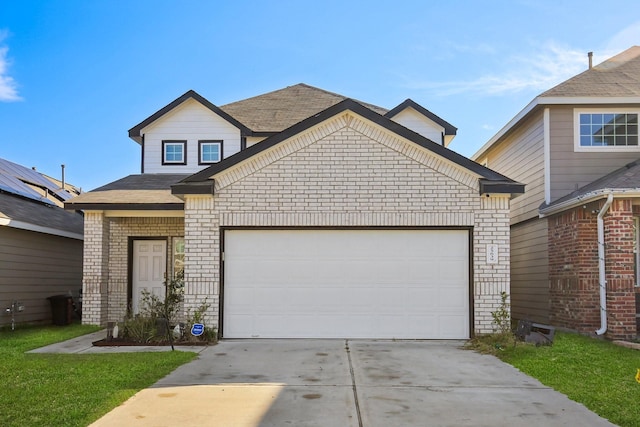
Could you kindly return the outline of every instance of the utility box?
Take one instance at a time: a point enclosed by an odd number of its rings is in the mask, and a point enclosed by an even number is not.
[[[55,295],[47,298],[50,302],[52,311],[52,321],[54,325],[62,326],[71,324],[72,320],[73,306],[73,298],[68,295]]]

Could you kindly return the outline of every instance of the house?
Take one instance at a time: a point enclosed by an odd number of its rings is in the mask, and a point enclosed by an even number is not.
[[[62,203],[81,192],[76,188],[36,171],[0,158],[0,307],[3,313],[0,317],[0,325],[11,323],[12,315],[7,311],[20,306],[25,308],[21,312],[15,311],[14,316],[15,322],[32,322],[47,321],[51,319],[51,308],[47,297],[71,293],[77,297],[82,284],[83,218],[81,214],[64,210]]]
[[[185,281],[184,313],[194,310],[206,301],[210,306],[205,320],[227,338],[367,337],[372,338],[462,338],[493,331],[491,311],[500,306],[500,292],[509,292],[509,204],[512,196],[523,192],[523,186],[446,148],[457,129],[409,99],[391,111],[303,84],[297,85],[219,107],[191,90],[132,128],[128,135],[142,147],[142,171],[65,202],[65,208],[85,211],[84,305],[83,322],[97,324],[121,320],[129,308],[136,313],[142,288],[162,295],[164,278],[183,270]]]
[[[517,319],[528,319],[585,332],[603,334],[611,338],[635,338],[638,332],[637,315],[640,311],[638,300],[638,217],[640,213],[640,177],[637,164],[640,154],[638,142],[638,117],[640,113],[640,47],[635,46],[539,95],[478,151],[472,158],[526,185],[526,193],[511,203],[511,292],[512,316]]]

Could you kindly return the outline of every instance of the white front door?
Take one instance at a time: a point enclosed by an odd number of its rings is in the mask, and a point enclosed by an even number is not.
[[[133,245],[132,288],[132,310],[135,315],[139,312],[142,293],[145,290],[159,297],[164,300],[165,290],[166,256],[167,248],[165,240],[134,240]]]

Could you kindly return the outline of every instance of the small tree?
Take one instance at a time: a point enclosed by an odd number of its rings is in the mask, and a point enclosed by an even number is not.
[[[510,306],[507,301],[510,296],[504,291],[500,293],[501,301],[500,305],[496,311],[491,312],[493,322],[496,326],[493,331],[502,334],[506,334],[511,333],[511,325]]]

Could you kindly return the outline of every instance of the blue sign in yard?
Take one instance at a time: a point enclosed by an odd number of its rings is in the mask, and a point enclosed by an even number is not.
[[[191,334],[194,336],[201,336],[204,332],[204,325],[200,323],[195,323],[194,325],[193,323],[191,330]]]

